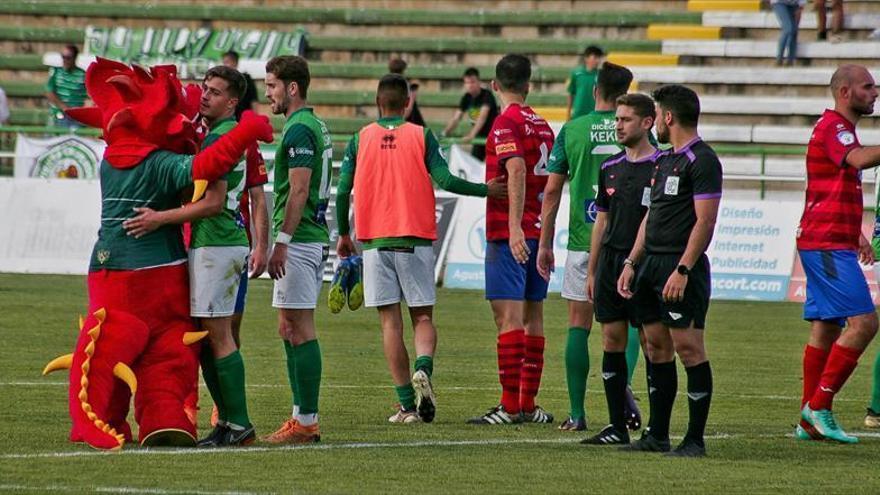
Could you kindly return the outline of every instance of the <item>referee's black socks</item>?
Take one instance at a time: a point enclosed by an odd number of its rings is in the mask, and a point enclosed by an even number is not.
[[[650,370],[649,400],[650,408],[650,417],[648,425],[650,435],[657,440],[668,440],[671,414],[677,392],[678,382],[676,363],[674,359],[666,363],[651,363]]]
[[[618,432],[627,432],[624,411],[628,371],[625,352],[609,352],[605,351],[603,355],[602,368],[602,375],[609,414],[609,418],[610,422]]]
[[[685,368],[688,380],[687,386],[689,410],[689,419],[688,428],[685,439],[690,439],[702,447],[704,443],[704,434],[710,407],[713,387],[711,365],[707,361],[695,366]]]

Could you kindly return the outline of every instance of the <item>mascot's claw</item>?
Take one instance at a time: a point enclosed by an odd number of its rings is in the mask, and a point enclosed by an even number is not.
[[[202,198],[205,193],[208,186],[208,181],[206,180],[196,179],[198,180],[194,180],[194,190],[191,202],[195,202]]]
[[[127,384],[132,394],[135,394],[137,390],[137,380],[135,375],[131,368],[122,362],[118,362],[113,369],[113,375]]]
[[[208,335],[208,331],[202,331],[198,332],[185,332],[183,336],[183,341],[184,345],[190,345],[194,343],[199,341]]]
[[[72,353],[57,357],[47,364],[42,373],[43,377],[44,376],[52,372],[64,369],[70,369],[72,365],[73,355]]]

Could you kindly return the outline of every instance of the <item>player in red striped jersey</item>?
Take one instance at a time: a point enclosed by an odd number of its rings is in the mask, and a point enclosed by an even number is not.
[[[500,381],[502,386],[501,403],[483,415],[469,420],[473,424],[506,424],[522,422],[551,423],[554,417],[535,404],[543,368],[543,301],[546,297],[548,283],[538,274],[536,260],[541,229],[540,219],[542,195],[548,178],[547,164],[555,136],[546,121],[525,104],[529,89],[531,66],[529,59],[519,54],[508,54],[498,62],[492,87],[502,101],[503,112],[497,117],[487,138],[486,153],[486,180],[499,178],[508,184],[508,197],[504,199],[489,198],[487,202],[486,225],[487,248],[485,265],[486,297],[490,302],[498,331],[497,343]]]
[[[798,229],[797,247],[807,279],[807,293],[803,318],[811,322],[811,334],[804,351],[803,374],[802,420],[796,430],[796,437],[802,439],[830,439],[844,443],[856,443],[858,439],[845,433],[836,422],[832,413],[832,401],[856,367],[858,359],[878,331],[878,319],[866,281],[858,262],[873,262],[872,248],[861,231],[862,201],[861,170],[880,165],[880,146],[862,147],[856,135],[856,124],[861,116],[871,115],[878,92],[872,77],[865,67],[854,65],[843,65],[836,70],[831,80],[831,89],[835,102],[834,110],[826,110],[814,128],[807,150],[807,181],[805,209]]]

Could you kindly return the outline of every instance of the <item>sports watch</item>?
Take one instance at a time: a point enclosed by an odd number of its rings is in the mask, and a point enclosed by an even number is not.
[[[689,275],[690,271],[685,264],[681,264],[677,266],[677,272],[682,275],[687,276]]]

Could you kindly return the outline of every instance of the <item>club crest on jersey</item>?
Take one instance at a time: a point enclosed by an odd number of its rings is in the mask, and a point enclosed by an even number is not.
[[[677,195],[679,188],[679,177],[675,176],[671,176],[666,179],[664,190],[664,194],[669,195]]]
[[[611,187],[607,188],[606,189],[606,194],[609,196],[613,196],[616,190],[615,188]]]
[[[102,264],[106,263],[109,259],[110,255],[110,251],[108,250],[98,250],[96,254],[97,261],[101,264]]]
[[[516,143],[502,143],[504,144],[499,144],[495,146],[495,150],[496,154],[500,154],[513,152],[517,152],[517,147]]]

